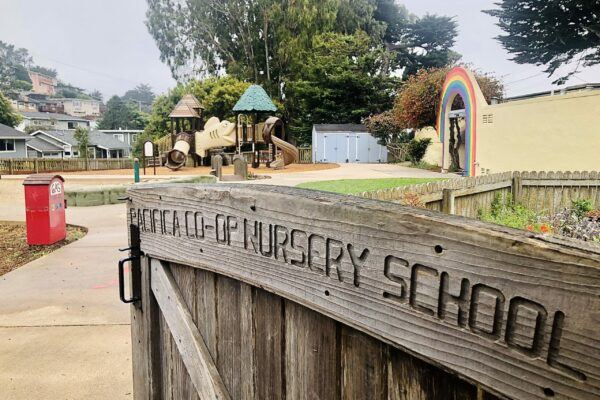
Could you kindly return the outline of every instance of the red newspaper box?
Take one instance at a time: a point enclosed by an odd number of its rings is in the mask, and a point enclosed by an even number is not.
[[[64,198],[64,180],[60,175],[42,174],[35,174],[26,178],[23,183],[25,190],[26,222],[27,228],[27,243],[30,245],[43,245],[52,244],[66,238],[66,225],[65,212],[66,204]]]

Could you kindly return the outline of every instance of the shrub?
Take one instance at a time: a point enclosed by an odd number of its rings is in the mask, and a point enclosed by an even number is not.
[[[431,142],[431,138],[426,138],[422,139],[413,139],[409,142],[408,149],[408,155],[412,164],[417,164],[421,161],[425,154],[427,149]]]
[[[582,199],[577,199],[579,200],[572,201],[572,208],[575,214],[580,218],[582,217],[593,210],[593,206],[591,201],[590,200]]]
[[[480,212],[478,217],[482,220],[493,223],[519,229],[526,229],[530,231],[545,232],[552,230],[547,224],[540,224],[538,221],[538,215],[533,211],[519,204],[514,203],[510,195],[503,200],[501,193],[496,193],[489,212]]]

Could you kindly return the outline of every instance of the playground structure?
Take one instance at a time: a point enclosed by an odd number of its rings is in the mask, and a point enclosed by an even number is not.
[[[260,153],[266,151],[268,155],[265,163],[268,168],[283,168],[289,164],[298,162],[299,156],[297,148],[287,141],[284,123],[280,118],[271,116],[263,124],[262,135],[258,135],[259,129],[258,119],[260,113],[276,111],[275,107],[264,90],[259,85],[251,85],[240,99],[233,110],[239,113],[235,123],[225,120],[221,121],[216,117],[209,118],[204,125],[202,121],[204,108],[198,100],[192,95],[185,95],[170,114],[172,120],[173,132],[171,136],[171,149],[167,152],[165,165],[172,170],[177,170],[185,166],[189,156],[193,162],[195,166],[204,163],[214,155],[222,155],[229,149],[234,155],[239,156],[243,155],[242,146],[251,145],[252,168],[257,168],[260,164]],[[250,126],[241,123],[241,114],[253,114],[255,123]]]

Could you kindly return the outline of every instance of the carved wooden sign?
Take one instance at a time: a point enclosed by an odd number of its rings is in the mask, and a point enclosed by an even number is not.
[[[156,185],[129,189],[128,221],[140,228],[142,250],[147,256],[207,269],[271,291],[311,308],[457,373],[498,393],[515,399],[552,398],[592,399],[600,397],[600,251],[584,244],[540,237],[475,221],[382,202],[297,189],[252,185],[227,185],[185,186]]]

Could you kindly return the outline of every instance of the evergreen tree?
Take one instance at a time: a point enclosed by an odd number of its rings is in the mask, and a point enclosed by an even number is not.
[[[107,101],[107,109],[98,123],[98,129],[144,129],[147,122],[147,116],[139,111],[135,106],[125,101],[116,95]]]
[[[499,8],[483,12],[498,18],[498,25],[506,34],[496,37],[504,48],[514,55],[513,60],[521,64],[533,64],[546,67],[546,72],[552,75],[563,65],[577,61],[577,67],[567,74],[559,77],[554,83],[562,84],[572,75],[576,73],[579,66],[592,66],[600,63],[600,6],[597,0],[584,1],[512,0],[503,0],[496,4]]]
[[[9,100],[0,92],[0,123],[11,127],[15,127],[20,123],[22,119],[20,115],[14,108]]]

